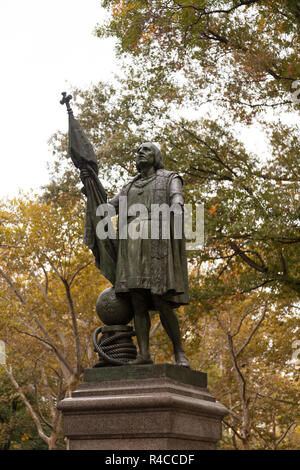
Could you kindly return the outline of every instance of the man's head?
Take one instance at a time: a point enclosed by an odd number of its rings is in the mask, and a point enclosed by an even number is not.
[[[162,155],[158,147],[154,144],[149,142],[145,142],[140,145],[137,151],[135,161],[136,159],[136,166],[138,171],[140,172],[142,167],[149,166],[154,166],[155,170],[164,168],[162,161]]]

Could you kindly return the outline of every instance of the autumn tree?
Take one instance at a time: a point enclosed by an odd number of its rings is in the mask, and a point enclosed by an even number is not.
[[[293,82],[299,79],[300,69],[298,58],[299,48],[299,5],[297,0],[242,0],[214,1],[198,0],[194,2],[185,1],[138,0],[134,2],[123,0],[103,0],[101,5],[111,13],[106,24],[98,25],[97,32],[100,37],[113,36],[118,39],[118,48],[120,55],[125,53],[137,57],[141,66],[143,59],[149,70],[156,74],[166,82],[172,82],[175,73],[180,70],[185,79],[184,91],[192,101],[199,105],[202,101],[212,101],[225,107],[237,120],[255,114],[263,109],[289,108],[292,103]]]
[[[299,309],[287,298],[275,302],[273,296],[263,292],[254,291],[249,294],[236,294],[230,297],[210,299],[210,315],[205,306],[195,299],[185,310],[186,342],[186,349],[191,360],[192,367],[208,372],[209,386],[218,400],[227,405],[230,414],[224,418],[224,430],[221,449],[279,449],[296,448],[299,443],[299,427],[298,404],[299,372],[291,361],[292,353],[290,338],[294,338],[299,330]]]
[[[85,367],[97,359],[92,357],[91,334],[97,324],[95,317],[95,305],[97,297],[106,284],[94,265],[92,257],[82,243],[83,216],[83,206],[80,201],[67,197],[58,204],[41,202],[36,198],[21,198],[1,203],[1,216],[0,243],[1,255],[0,278],[1,339],[6,343],[7,363],[1,366],[14,388],[18,399],[22,401],[36,426],[39,436],[51,449],[56,448],[58,438],[61,437],[61,414],[56,407],[58,401],[68,395],[78,382]]]

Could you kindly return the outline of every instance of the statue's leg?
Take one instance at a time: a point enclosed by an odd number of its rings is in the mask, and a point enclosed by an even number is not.
[[[174,352],[175,359],[177,364],[183,366],[188,367],[190,366],[189,361],[184,352],[182,343],[178,319],[176,314],[168,302],[161,297],[157,295],[153,295],[153,300],[155,308],[159,311],[162,324],[173,344]]]
[[[135,328],[139,349],[139,355],[133,363],[140,364],[148,364],[153,363],[150,356],[149,345],[149,340],[150,328],[151,324],[146,301],[145,297],[139,292],[131,292],[131,300],[133,308],[134,314],[134,320]]]

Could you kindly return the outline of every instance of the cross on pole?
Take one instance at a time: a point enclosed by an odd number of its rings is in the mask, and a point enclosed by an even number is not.
[[[66,105],[68,114],[71,115],[73,115],[73,112],[70,106],[70,102],[72,98],[72,95],[68,95],[68,97],[66,92],[62,92],[62,94],[63,98],[60,100],[60,104],[64,105],[65,103]]]

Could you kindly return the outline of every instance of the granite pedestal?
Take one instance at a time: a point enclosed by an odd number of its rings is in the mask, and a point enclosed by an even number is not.
[[[213,398],[208,391],[206,374],[170,364],[159,364],[155,365],[134,365],[89,369],[85,369],[84,382],[72,393],[72,397],[62,400],[57,406],[63,412],[64,434],[68,440],[68,449],[73,450],[193,450],[215,449],[222,435],[222,419],[227,413],[227,409]]]

